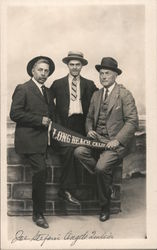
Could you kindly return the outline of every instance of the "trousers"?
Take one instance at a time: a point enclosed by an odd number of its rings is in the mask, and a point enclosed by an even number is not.
[[[27,154],[25,155],[28,161],[32,168],[33,173],[32,180],[32,193],[33,209],[33,213],[37,213],[41,214],[44,212],[45,208],[46,184],[47,173],[46,168],[46,153],[42,154],[38,154],[34,153],[36,154]]]
[[[74,192],[72,191],[77,188],[78,184],[78,171],[80,171],[80,169],[76,167],[77,161],[74,157],[74,151],[77,146],[75,147],[71,147],[60,145],[59,149],[59,153],[61,158],[62,167],[60,181],[60,189],[63,190],[69,190],[70,192]],[[75,114],[71,116],[68,119],[66,127],[67,128],[82,135],[85,135],[85,122],[84,118],[82,114]]]
[[[101,207],[104,206],[108,205],[110,203],[111,191],[113,176],[113,171],[116,165],[120,163],[121,161],[117,152],[112,150],[100,151],[92,149],[85,147],[80,146],[75,149],[74,154],[74,155],[79,161],[82,165],[84,167],[92,174],[96,174],[97,183],[97,187],[99,202]]]

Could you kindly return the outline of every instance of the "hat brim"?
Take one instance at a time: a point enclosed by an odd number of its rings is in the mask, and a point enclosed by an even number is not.
[[[119,76],[122,72],[123,71],[118,68],[109,67],[109,66],[96,65],[95,67],[98,72],[101,70],[99,69],[108,69],[113,71],[117,73],[118,73]]]
[[[86,59],[74,56],[68,56],[70,57],[66,57],[61,60],[66,64],[68,64],[70,60],[77,60],[81,61],[82,65],[84,66],[88,64],[88,61]]]
[[[33,76],[32,71],[32,69],[35,63],[39,60],[44,59],[48,61],[49,65],[49,76],[53,73],[55,69],[55,65],[51,58],[44,56],[38,56],[34,58],[28,62],[27,67],[27,73],[30,74],[28,75],[32,77]]]

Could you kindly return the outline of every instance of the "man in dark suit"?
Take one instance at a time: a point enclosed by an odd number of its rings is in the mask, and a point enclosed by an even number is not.
[[[48,77],[54,72],[55,66],[53,62],[50,58],[43,56],[39,56],[34,58],[28,63],[27,67],[27,71],[31,79],[23,84],[19,84],[16,88],[13,95],[10,113],[10,116],[13,121],[16,122],[15,139],[15,149],[18,154],[24,154],[28,160],[33,170],[32,185],[33,214],[32,220],[39,226],[43,228],[48,228],[49,226],[43,214],[45,207],[45,193],[46,171],[46,161],[45,163],[48,140],[47,132],[49,123],[53,119],[54,111],[54,105],[50,96],[49,89],[46,88],[44,84]]]
[[[80,52],[74,52],[70,51],[67,57],[63,58],[63,62],[67,65],[70,73],[66,76],[53,82],[51,89],[54,98],[56,102],[56,110],[58,117],[58,123],[67,128],[80,134],[85,135],[85,121],[89,106],[90,102],[93,92],[97,89],[93,81],[84,78],[80,74],[82,67],[88,64],[88,61],[84,57],[84,55]],[[77,177],[73,153],[74,149],[70,147],[65,147],[61,145],[60,149],[60,153],[63,166],[60,181],[61,187],[58,193],[60,197],[69,202],[73,204],[79,204],[79,202],[72,194],[76,187]]]
[[[103,88],[95,92],[92,97],[86,121],[86,131],[88,137],[106,143],[106,150],[97,151],[84,147],[77,147],[74,153],[84,167],[91,173],[96,174],[99,199],[101,208],[100,221],[104,221],[110,218],[110,205],[112,181],[112,175],[114,167],[119,163],[128,152],[131,143],[138,125],[138,117],[134,99],[131,93],[122,85],[116,83],[116,77],[123,72],[118,68],[118,64],[116,60],[109,57],[102,58],[101,65],[96,65],[96,68],[99,73],[100,81],[103,87]]]

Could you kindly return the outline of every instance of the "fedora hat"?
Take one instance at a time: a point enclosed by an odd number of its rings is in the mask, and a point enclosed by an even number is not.
[[[84,56],[83,53],[76,51],[69,51],[68,56],[62,59],[62,61],[66,64],[68,64],[70,60],[77,60],[81,61],[82,65],[84,66],[88,64],[88,62],[85,58],[84,60]]]
[[[118,68],[118,64],[116,60],[110,57],[104,57],[103,59],[102,57],[101,63],[100,65],[96,65],[95,67],[99,73],[100,69],[107,69],[117,72],[119,76],[122,72],[122,70]]]
[[[27,65],[27,72],[31,77],[33,76],[32,73],[32,69],[35,63],[40,60],[42,59],[47,61],[49,65],[49,76],[53,73],[55,69],[55,65],[53,61],[49,57],[43,56],[38,56],[34,58],[29,61]]]

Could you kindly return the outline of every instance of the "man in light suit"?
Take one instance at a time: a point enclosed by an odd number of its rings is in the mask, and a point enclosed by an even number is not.
[[[138,117],[134,99],[131,93],[122,85],[116,83],[115,78],[123,72],[118,68],[118,64],[115,59],[108,57],[104,57],[101,62],[101,64],[95,66],[99,73],[100,81],[103,87],[103,88],[95,92],[92,97],[86,121],[86,131],[88,137],[106,143],[106,150],[96,151],[86,147],[80,147],[76,148],[74,153],[76,157],[85,168],[92,174],[96,174],[97,180],[97,186],[101,210],[100,217],[100,221],[106,221],[110,215],[110,203],[111,195],[112,177],[113,169],[123,158],[128,153],[130,145],[134,137],[134,134],[138,127]]]
[[[49,123],[54,117],[54,105],[50,96],[49,88],[48,90],[44,84],[48,77],[54,72],[55,66],[53,62],[50,58],[43,56],[39,56],[34,58],[28,63],[27,68],[27,72],[31,78],[30,80],[22,84],[19,84],[16,88],[13,95],[10,113],[10,118],[16,123],[15,138],[15,149],[18,154],[23,154],[28,160],[33,170],[32,185],[33,214],[32,220],[39,226],[43,228],[48,228],[49,226],[43,214],[45,207],[45,193],[46,171],[46,161],[45,163],[48,140],[47,132]]]
[[[56,102],[56,110],[58,119],[57,122],[63,126],[76,132],[80,134],[85,135],[85,121],[89,106],[90,102],[93,92],[97,89],[93,81],[87,79],[81,76],[80,74],[82,67],[88,64],[88,61],[84,57],[83,53],[76,51],[70,51],[67,57],[63,58],[63,62],[67,65],[69,71],[68,75],[60,79],[54,81],[51,87],[52,95]],[[74,149],[71,147],[63,147],[62,144],[59,150],[63,166],[60,180],[61,186],[58,195],[63,199],[69,203],[79,205],[79,201],[75,198],[73,193],[77,186],[77,174],[75,166],[73,153]]]

